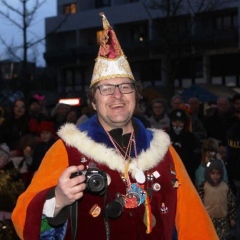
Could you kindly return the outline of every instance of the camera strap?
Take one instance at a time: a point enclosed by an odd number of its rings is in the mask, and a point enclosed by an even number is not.
[[[108,195],[107,190],[107,188],[104,195],[104,214],[103,212],[104,216],[104,222],[106,234],[106,240],[110,240],[110,229],[109,224],[107,211],[106,206],[107,193]]]
[[[72,236],[72,240],[76,240],[77,229],[78,219],[78,203],[76,200],[70,207],[70,212],[71,226]],[[104,218],[104,222],[106,233],[106,240],[110,240],[110,229],[109,224],[108,217],[106,209],[106,206],[107,190],[106,191],[104,195],[104,214],[103,212]]]
[[[71,223],[72,239],[75,240],[76,238],[77,230],[78,214],[78,203],[76,200],[70,207],[70,215]]]

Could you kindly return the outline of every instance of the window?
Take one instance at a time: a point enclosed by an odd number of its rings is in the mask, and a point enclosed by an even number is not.
[[[73,14],[77,12],[77,7],[76,3],[72,3],[72,4],[65,5],[63,10],[64,14]]]
[[[111,0],[95,0],[95,7],[98,8],[106,7],[111,5]]]
[[[216,29],[219,30],[223,30],[237,28],[238,24],[237,13],[233,13],[226,15],[218,16],[215,20]]]

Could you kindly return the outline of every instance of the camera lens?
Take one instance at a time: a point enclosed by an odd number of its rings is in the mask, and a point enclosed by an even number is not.
[[[87,186],[90,191],[95,192],[101,192],[105,187],[105,183],[103,178],[102,175],[99,175],[95,174],[97,175],[92,175],[87,181]]]
[[[122,204],[119,202],[115,200],[116,201],[113,201],[108,204],[107,203],[106,210],[107,216],[112,219],[116,219],[117,218],[122,214],[123,208]]]

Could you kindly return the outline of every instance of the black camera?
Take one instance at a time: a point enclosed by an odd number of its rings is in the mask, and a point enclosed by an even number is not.
[[[97,193],[104,194],[107,188],[107,176],[105,172],[100,170],[96,168],[89,168],[86,170],[82,170],[71,174],[70,178],[72,178],[76,177],[80,175],[85,175],[86,178],[85,183],[86,181],[87,190],[92,193]]]

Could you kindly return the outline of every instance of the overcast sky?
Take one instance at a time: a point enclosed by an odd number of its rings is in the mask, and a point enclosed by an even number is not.
[[[45,4],[41,6],[37,12],[36,17],[32,26],[28,34],[29,38],[33,38],[38,39],[44,37],[45,33],[45,26],[44,19],[47,17],[56,16],[56,0],[47,0]],[[0,32],[1,38],[4,38],[4,40],[15,45],[23,43],[22,42],[22,32],[11,23],[9,23],[6,19],[1,16],[0,17]],[[38,51],[37,58],[37,65],[40,66],[45,66],[45,61],[43,57],[43,54],[45,50],[44,42],[37,45],[37,53]],[[6,51],[6,47],[0,41],[0,60],[4,60],[5,59],[9,57],[5,54]],[[8,3],[11,4],[10,3],[14,6],[19,7],[19,11],[21,8],[20,0],[7,0]],[[29,2],[30,4],[35,2],[35,0],[30,0]],[[2,5],[1,3],[0,9],[3,10]],[[18,22],[22,20],[15,18]],[[30,55],[29,58],[31,61],[31,57]],[[16,17],[12,15],[14,18]],[[28,8],[31,9],[31,7]],[[30,54],[31,55],[31,51]]]

